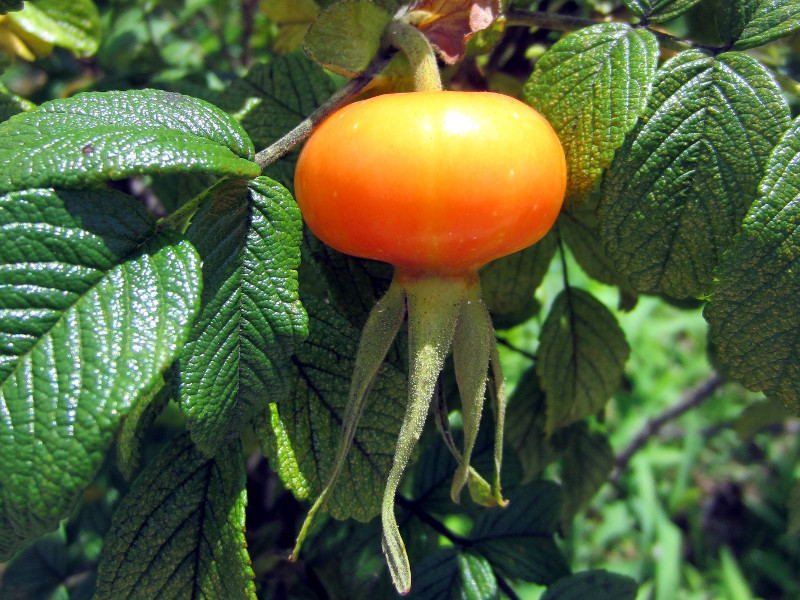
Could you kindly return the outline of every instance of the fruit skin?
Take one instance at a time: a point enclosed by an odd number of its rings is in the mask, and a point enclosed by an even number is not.
[[[543,237],[552,226],[560,210],[566,187],[566,165],[563,151],[555,131],[537,111],[516,99],[495,93],[441,91],[382,95],[348,105],[327,118],[307,141],[299,157],[295,174],[295,195],[307,225],[325,243],[346,254],[386,261],[407,273],[460,274],[474,272],[489,261],[528,247]]]

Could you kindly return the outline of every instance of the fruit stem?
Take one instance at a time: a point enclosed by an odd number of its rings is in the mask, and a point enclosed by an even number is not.
[[[415,27],[400,20],[393,20],[387,27],[385,34],[385,42],[399,49],[407,56],[413,72],[415,91],[439,91],[443,90],[438,64],[432,47],[423,33]]]

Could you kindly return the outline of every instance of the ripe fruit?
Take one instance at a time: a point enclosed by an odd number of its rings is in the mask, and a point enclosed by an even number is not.
[[[371,383],[407,313],[408,317],[409,357],[409,401],[383,499],[383,546],[395,586],[402,594],[410,589],[410,568],[394,515],[394,496],[412,450],[421,433],[437,379],[451,345],[461,401],[464,436],[463,453],[450,446],[458,462],[450,494],[456,503],[465,484],[476,503],[504,505],[499,482],[505,402],[505,390],[490,317],[481,299],[477,270],[489,261],[527,247],[542,238],[555,222],[566,190],[566,163],[557,135],[535,110],[510,97],[489,93],[438,91],[383,95],[347,106],[326,119],[308,140],[298,160],[295,176],[296,197],[307,226],[324,242],[347,254],[386,261],[396,266],[392,285],[368,317],[357,356],[339,451],[325,487],[311,509],[296,543],[295,558],[314,516],[332,492],[350,446]],[[488,368],[492,367],[496,421],[495,444],[495,476],[491,487],[469,464],[483,406]]]

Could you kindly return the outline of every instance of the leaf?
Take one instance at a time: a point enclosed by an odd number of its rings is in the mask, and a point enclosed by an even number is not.
[[[580,572],[560,580],[549,587],[542,596],[540,600],[582,600],[586,598],[592,598],[592,600],[634,600],[637,596],[638,586],[634,580],[625,576],[601,570],[593,570]]]
[[[751,0],[748,4],[745,16],[747,22],[733,47],[737,50],[745,50],[753,48],[792,34],[800,29],[800,0],[761,0],[757,2],[757,7],[754,11],[750,5],[757,0]]]
[[[499,18],[501,10],[500,0],[417,0],[412,2],[402,18],[409,23],[416,26],[426,37],[447,64],[454,64],[462,59],[466,53],[467,44],[476,33],[487,29]]]
[[[243,177],[256,177],[261,171],[253,161],[254,149],[242,128],[216,107],[203,101],[172,93],[155,90],[133,90],[122,92],[100,92],[79,94],[68,99],[52,101],[0,123],[0,193],[41,186],[68,187],[85,186],[145,173],[204,172]]]
[[[23,0],[0,0],[0,15],[3,15],[13,11],[17,11],[22,10],[23,6]]]
[[[319,65],[341,75],[352,77],[365,70],[380,48],[383,31],[392,16],[369,0],[344,0],[336,3],[320,13],[307,32],[304,39],[304,50]]]
[[[208,600],[255,599],[255,587],[244,535],[246,496],[244,458],[238,443],[225,447],[216,458],[210,459],[192,445],[188,434],[182,434],[161,452],[138,478],[115,512],[99,567],[96,600],[170,600],[203,598]]]
[[[36,598],[53,598],[69,573],[68,564],[69,560],[66,536],[63,527],[37,540],[18,554],[14,558],[3,570],[2,579],[0,579],[0,598],[6,600]]]
[[[536,366],[547,401],[547,433],[552,432],[595,413],[602,408],[618,388],[630,350],[624,335],[612,313],[592,295],[580,289],[570,287],[561,292],[554,302],[542,328]]]
[[[336,455],[359,333],[342,317],[326,304],[316,298],[308,296],[302,299],[309,316],[309,338],[300,348],[295,357],[289,396],[272,403],[258,425],[262,446],[273,467],[288,488],[300,499],[316,497],[320,492]],[[385,364],[378,373],[359,423],[349,455],[329,504],[329,511],[336,519],[353,518],[366,522],[379,513],[382,495],[406,405],[406,392],[403,375]]]
[[[646,111],[613,162],[605,178],[598,213],[600,230],[608,255],[637,291],[683,298],[703,296],[711,284],[713,270],[738,229],[748,206],[752,203],[768,157],[788,123],[788,108],[773,78],[756,60],[739,53],[726,53],[715,58],[694,49],[675,56],[659,70]]]
[[[96,5],[90,0],[38,0],[27,2],[21,11],[10,14],[7,18],[19,30],[44,42],[68,49],[77,56],[84,57],[94,54],[98,49],[101,36],[101,27],[99,14]]]
[[[0,197],[0,447],[0,561],[8,557],[28,541],[57,526],[59,520],[67,516],[101,464],[122,417],[141,396],[148,394],[181,348],[200,302],[200,260],[191,245],[170,232],[158,233],[153,218],[132,198],[110,190],[82,191],[25,190]]]
[[[282,54],[296,50],[302,43],[303,37],[318,14],[320,9],[319,5],[313,0],[270,0],[272,1],[259,3],[261,11],[264,15],[278,25],[278,33],[272,49],[276,54]]]
[[[717,281],[703,314],[710,325],[709,335],[718,361],[730,377],[752,390],[763,390],[765,394],[779,398],[797,415],[800,410],[800,307],[797,300],[800,289],[800,177],[797,167],[800,156],[800,120],[796,120],[769,157],[765,176],[760,186],[760,195],[748,212],[740,232],[716,273]]]
[[[17,96],[11,92],[0,82],[0,122],[4,121],[16,114],[32,109],[35,106],[30,102]]]
[[[714,9],[717,16],[717,24],[721,39],[726,44],[731,44],[739,38],[747,24],[752,18],[759,5],[760,0],[716,0]]]
[[[522,323],[538,312],[539,305],[534,297],[534,293],[541,283],[547,271],[557,246],[557,238],[551,232],[534,245],[521,251],[493,261],[480,270],[480,274],[483,299],[491,313],[495,327],[499,329],[509,328]]]
[[[601,487],[606,483],[615,463],[615,455],[606,436],[599,432],[589,430],[587,422],[579,422],[554,434],[553,445],[562,452],[561,474],[564,500],[561,513],[562,530],[568,530],[573,517],[587,505]]]
[[[748,442],[755,434],[764,429],[771,426],[783,424],[789,416],[784,405],[779,399],[768,399],[761,401],[755,402],[745,407],[734,421],[734,429],[738,437],[741,442]]]
[[[116,459],[118,468],[127,482],[133,480],[140,467],[143,441],[144,435],[172,398],[170,387],[162,382],[156,383],[157,388],[152,395],[148,394],[141,397],[134,403],[124,420],[116,441],[117,448]]]
[[[469,536],[473,543],[472,548],[484,556],[500,575],[515,579],[520,579],[546,585],[570,573],[567,562],[552,538],[557,526],[562,495],[557,485],[547,481],[537,481],[516,488],[508,494],[509,505],[506,509],[498,507],[481,511]]]
[[[221,98],[220,106],[238,119],[258,148],[264,148],[287,133],[304,119],[333,94],[336,88],[330,77],[318,66],[301,54],[294,54],[276,58],[267,63],[254,64],[244,78],[235,80],[230,84]],[[294,169],[298,152],[294,151],[268,167],[264,174],[277,180],[291,191],[293,187]]]
[[[662,23],[674,19],[687,11],[701,0],[622,0],[625,4],[636,16],[645,21],[655,23]]]
[[[210,191],[211,198],[194,218],[186,236],[194,242],[203,262],[204,286],[201,312],[179,362],[180,374],[176,397],[185,416],[194,441],[201,450],[209,455],[238,435],[255,413],[265,411],[269,401],[277,401],[288,393],[292,369],[290,358],[307,335],[307,319],[299,300],[297,270],[299,265],[302,225],[299,209],[284,187],[265,177],[259,177],[248,184],[241,181],[225,181]]]
[[[624,23],[603,23],[571,33],[560,40],[536,62],[536,68],[525,88],[526,100],[544,115],[557,133],[565,149],[568,177],[567,206],[578,203],[594,188],[628,133],[634,126],[649,96],[659,56],[658,44],[654,35],[645,29],[634,29]]]
[[[800,480],[795,480],[791,487],[787,501],[788,516],[787,531],[788,535],[797,535],[800,531]]]
[[[556,458],[557,454],[546,431],[546,421],[547,417],[545,395],[541,387],[535,366],[524,372],[509,400],[506,416],[505,441],[515,449],[523,468],[523,480],[529,480],[540,475],[543,469]]]
[[[452,548],[444,548],[428,555],[413,567],[411,592],[408,596],[409,600],[441,600],[446,598],[456,600],[494,600],[499,598],[497,583],[491,567],[484,558],[468,553],[460,552]]]

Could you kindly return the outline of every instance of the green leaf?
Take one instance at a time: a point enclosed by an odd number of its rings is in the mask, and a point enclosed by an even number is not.
[[[82,187],[143,173],[204,172],[243,177],[257,177],[261,171],[253,161],[254,149],[242,128],[219,109],[203,101],[172,93],[155,90],[135,90],[122,92],[84,93],[67,99],[48,102],[30,111],[16,115],[0,124],[0,193],[35,187]]]
[[[561,580],[550,586],[542,596],[540,600],[583,600],[587,598],[594,600],[634,600],[637,596],[637,584],[633,579],[615,573],[611,573],[603,570],[591,570],[577,573]]]
[[[554,302],[542,328],[536,366],[547,401],[547,433],[580,420],[601,410],[618,388],[630,350],[624,335],[614,315],[592,295],[580,289],[570,287],[561,292]]]
[[[659,54],[658,44],[654,35],[645,29],[634,29],[624,23],[603,23],[571,33],[560,40],[536,62],[536,68],[525,88],[526,100],[546,117],[558,134],[564,147],[567,160],[568,181],[567,206],[577,203],[594,188],[628,133],[634,126],[647,100],[655,73]]]
[[[291,356],[307,336],[307,319],[299,300],[297,272],[302,236],[302,225],[299,209],[285,188],[263,176],[249,183],[233,180],[224,181],[210,191],[210,199],[194,218],[187,234],[202,257],[204,286],[201,312],[179,362],[180,373],[177,396],[195,444],[210,456],[222,445],[235,438],[256,413],[265,411],[269,401],[276,401],[287,394],[291,377]]]
[[[768,398],[764,400],[755,402],[745,407],[745,408],[734,421],[734,429],[738,437],[741,442],[748,442],[757,433],[767,427],[784,424],[789,416],[785,406],[780,400],[772,398]]]
[[[557,527],[561,501],[560,489],[550,481],[537,481],[516,488],[508,494],[509,505],[506,509],[498,507],[481,511],[469,536],[473,542],[472,549],[483,555],[499,574],[511,578],[524,580],[546,585],[570,573],[569,566],[552,538]]]
[[[751,0],[747,5],[747,11],[745,12],[746,24],[740,34],[733,47],[737,50],[744,50],[756,47],[792,34],[800,29],[800,0],[760,0],[755,11],[751,6],[756,0]]]
[[[796,166],[800,157],[800,120],[796,120],[770,156],[765,177],[760,187],[760,196],[752,206],[744,221],[742,230],[725,256],[716,274],[718,280],[703,314],[710,325],[710,341],[714,346],[717,359],[729,376],[750,389],[763,390],[765,394],[779,398],[797,415],[800,410],[800,306],[797,301],[800,289],[800,175]]]
[[[6,600],[36,598],[53,598],[69,573],[68,564],[69,560],[66,536],[63,527],[37,540],[18,554],[14,558],[3,570],[2,579],[0,579],[0,598]]]
[[[97,8],[92,0],[38,0],[25,3],[24,9],[9,15],[8,18],[15,26],[28,34],[48,43],[68,49],[78,56],[90,56],[97,51],[101,36],[101,27],[99,14]]]
[[[747,24],[752,18],[759,5],[760,0],[716,0],[714,9],[717,16],[717,24],[721,39],[726,44],[731,44],[739,38]]]
[[[423,560],[413,566],[411,591],[408,596],[409,600],[494,600],[499,598],[497,583],[489,563],[482,557],[458,551],[453,548],[444,548],[426,556]]]
[[[712,281],[712,272],[739,228],[741,220],[754,199],[769,153],[789,123],[788,108],[771,74],[754,59],[740,53],[726,53],[715,58],[694,49],[675,56],[659,70],[646,111],[607,171],[598,212],[600,231],[609,257],[638,291],[682,298],[704,296]]]
[[[623,0],[626,6],[638,17],[643,20],[654,23],[661,23],[674,19],[687,11],[701,0]]]
[[[163,381],[156,384],[154,394],[141,396],[133,405],[124,420],[116,441],[117,450],[116,457],[118,467],[126,481],[132,481],[140,467],[143,440],[146,432],[172,398],[170,386],[164,385]]]
[[[336,86],[323,69],[301,54],[293,54],[273,59],[268,63],[258,63],[253,65],[245,77],[232,82],[221,97],[220,106],[239,120],[258,148],[264,148],[287,133],[308,116],[334,93]],[[265,173],[280,182],[291,191],[293,187],[294,169],[298,152],[294,151],[268,167]]]
[[[295,357],[289,396],[271,404],[259,424],[262,446],[285,485],[300,499],[315,497],[319,494],[333,465],[339,440],[359,336],[358,331],[328,305],[313,297],[303,297],[303,303],[309,315],[309,338],[300,348]],[[392,367],[384,365],[378,373],[359,423],[347,460],[329,504],[329,512],[337,519],[352,517],[362,521],[369,520],[380,512],[385,479],[390,469],[400,426],[404,415],[407,395],[403,376]]]
[[[188,243],[170,232],[158,233],[153,218],[134,199],[114,191],[68,191],[28,190],[0,196],[0,404],[3,408],[0,427],[0,561],[30,540],[53,528],[70,512],[83,488],[92,480],[119,424],[131,405],[161,380],[161,374],[174,359],[185,340],[199,304],[200,268],[198,255]]]
[[[23,6],[23,0],[0,0],[0,15],[9,13],[9,12],[22,10]]]
[[[351,77],[365,70],[380,48],[383,31],[391,19],[391,15],[369,0],[345,0],[335,4],[320,13],[307,32],[304,39],[304,48],[307,53],[317,64],[339,74]]]
[[[493,261],[480,270],[480,274],[483,299],[492,316],[493,323],[497,329],[509,328],[526,321],[538,311],[539,305],[534,297],[534,293],[541,283],[547,271],[557,246],[557,237],[551,232],[537,243],[521,251]]]
[[[787,533],[791,535],[796,535],[800,533],[800,480],[795,480],[791,487],[787,501],[788,516]]]
[[[246,496],[244,458],[238,443],[227,446],[214,458],[210,459],[193,446],[188,435],[184,433],[164,449],[138,478],[117,509],[107,538],[99,569],[96,600],[171,600],[204,598],[208,600],[255,599],[255,587],[244,535]]]
[[[615,463],[615,455],[606,436],[599,432],[590,430],[586,422],[579,422],[554,434],[553,445],[562,452],[561,473],[564,500],[561,513],[562,530],[568,530],[573,517],[587,505],[601,487],[606,483]]]
[[[0,82],[0,122],[4,121],[14,115],[31,109],[35,106],[30,102],[17,96],[11,92]]]

